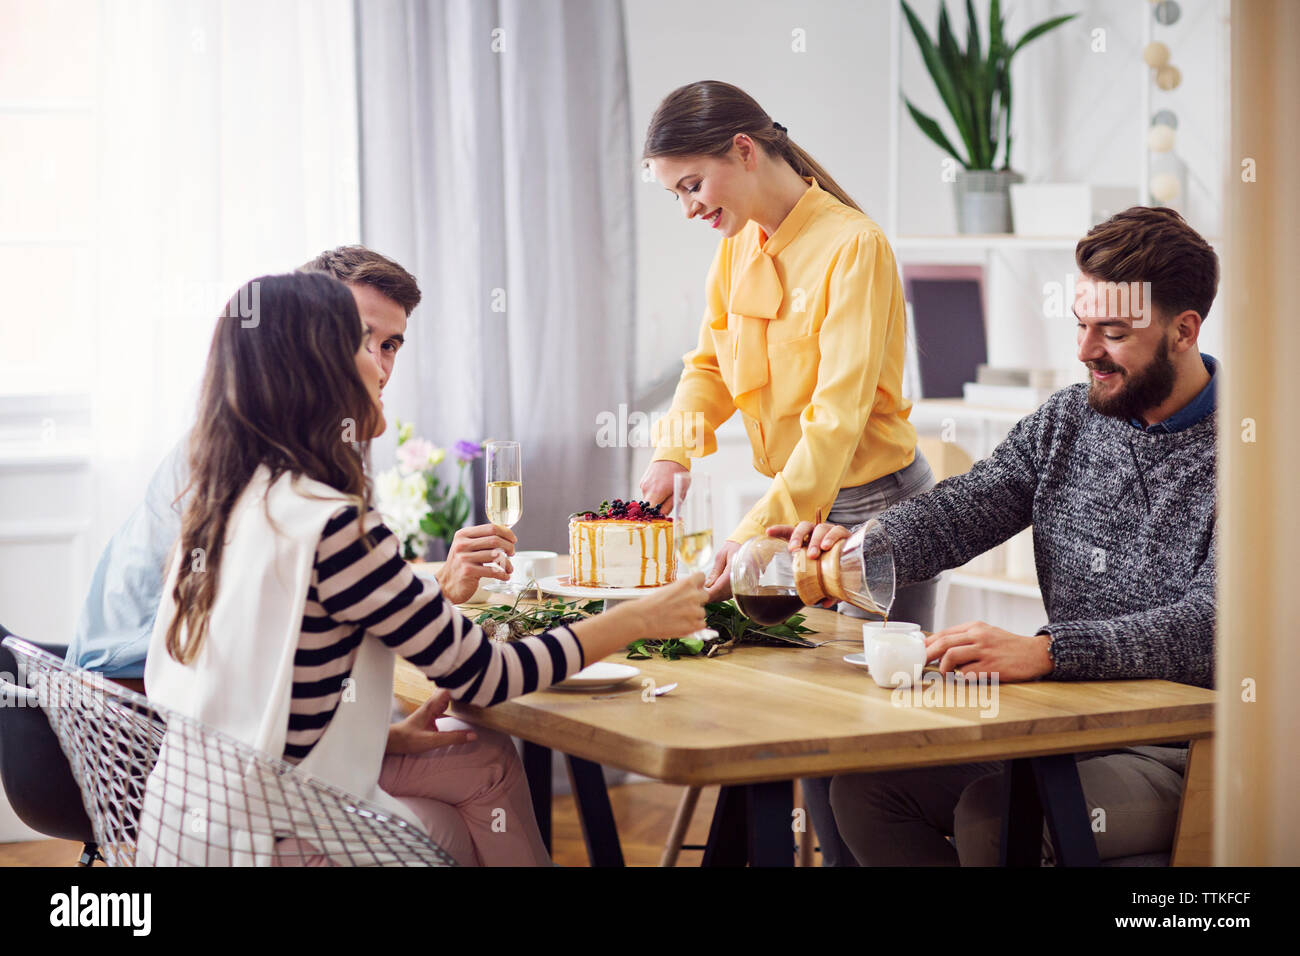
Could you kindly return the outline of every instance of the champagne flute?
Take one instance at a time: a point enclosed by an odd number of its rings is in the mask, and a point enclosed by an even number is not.
[[[678,471],[673,478],[673,517],[674,547],[677,558],[679,574],[707,573],[714,559],[712,503],[709,475]],[[717,631],[707,628],[687,635],[692,638],[707,640],[717,636]]]
[[[522,518],[522,488],[521,447],[517,441],[494,441],[484,443],[485,454],[486,488],[485,511],[490,522],[500,527],[511,528]],[[494,562],[484,567],[504,571],[502,566]]]

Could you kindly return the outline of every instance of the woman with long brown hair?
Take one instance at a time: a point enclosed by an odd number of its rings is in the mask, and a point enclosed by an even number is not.
[[[547,864],[521,768],[512,748],[500,766],[485,767],[453,746],[426,754],[385,754],[396,655],[413,663],[453,698],[483,707],[549,685],[642,636],[688,633],[704,625],[702,579],[699,575],[605,614],[513,643],[493,642],[445,599],[436,583],[416,577],[400,556],[397,539],[373,510],[365,467],[369,440],[383,432],[381,374],[351,292],[341,282],[321,274],[298,273],[258,278],[242,288],[218,320],[207,365],[191,449],[190,497],[148,654],[144,677],[150,698],[432,831],[430,804],[451,805],[458,811],[455,826],[434,836],[460,863]],[[152,863],[270,862],[280,848],[228,808],[183,790],[176,782],[193,758],[183,740],[165,741],[146,792],[145,812],[162,823],[140,833],[139,860]],[[206,821],[200,834],[188,827],[192,815]],[[492,826],[505,809],[507,827]]]
[[[721,237],[706,285],[706,309],[696,348],[687,355],[670,412],[655,426],[655,455],[640,484],[650,502],[671,504],[673,474],[689,469],[691,459],[717,450],[713,431],[739,409],[751,443],[754,466],[772,485],[729,536],[706,582],[713,601],[730,595],[729,568],[742,543],[775,527],[790,527],[819,516],[844,526],[858,525],[891,504],[931,488],[935,481],[908,420],[911,404],[901,393],[905,345],[905,299],[894,256],[882,231],[820,165],[750,95],[728,83],[703,80],[672,91],[657,108],[646,136],[643,158],[659,182],[678,199],[687,218],[704,222]],[[854,865],[854,859],[835,832],[824,781],[804,781],[826,864]],[[934,580],[899,590],[890,615],[933,629]]]

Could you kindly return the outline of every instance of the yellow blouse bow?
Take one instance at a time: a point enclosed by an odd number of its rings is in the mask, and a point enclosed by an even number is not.
[[[784,293],[772,256],[758,248],[732,285],[728,311],[737,317],[738,326],[732,358],[732,390],[736,406],[754,416],[757,404],[756,392],[768,384],[769,378],[766,341],[767,323],[778,316]]]

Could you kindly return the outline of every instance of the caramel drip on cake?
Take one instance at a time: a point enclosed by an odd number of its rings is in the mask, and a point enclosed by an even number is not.
[[[652,527],[652,536],[654,552],[654,562],[657,576],[660,572],[659,555],[659,529],[656,527]]]
[[[628,528],[628,547],[632,546],[632,531],[640,532],[641,538],[641,580],[637,582],[637,588],[643,588],[646,584],[646,530],[644,524],[639,528]]]
[[[570,519],[570,551],[572,584],[582,586],[611,587],[650,587],[673,581],[676,556],[672,548],[672,522],[661,518],[649,520],[614,519],[586,520]],[[621,563],[615,567],[609,564],[612,554],[618,554]],[[628,532],[625,545],[622,536],[622,531]],[[609,577],[615,571],[617,580]],[[590,551],[589,558],[583,551]],[[664,540],[661,546],[661,532]]]

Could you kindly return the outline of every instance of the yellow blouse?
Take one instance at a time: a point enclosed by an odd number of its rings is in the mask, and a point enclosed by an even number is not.
[[[690,459],[716,452],[715,431],[739,408],[752,445],[754,468],[773,479],[770,488],[728,538],[738,543],[765,532],[767,527],[826,516],[839,489],[863,484],[907,466],[915,459],[916,433],[908,418],[912,404],[901,396],[905,330],[904,293],[894,257],[881,228],[866,215],[842,203],[809,178],[810,186],[770,238],[752,220],[735,237],[722,239],[707,279],[707,306],[697,348],[684,356],[684,369],[669,413],[654,426],[655,460],[673,460],[689,468]]]

